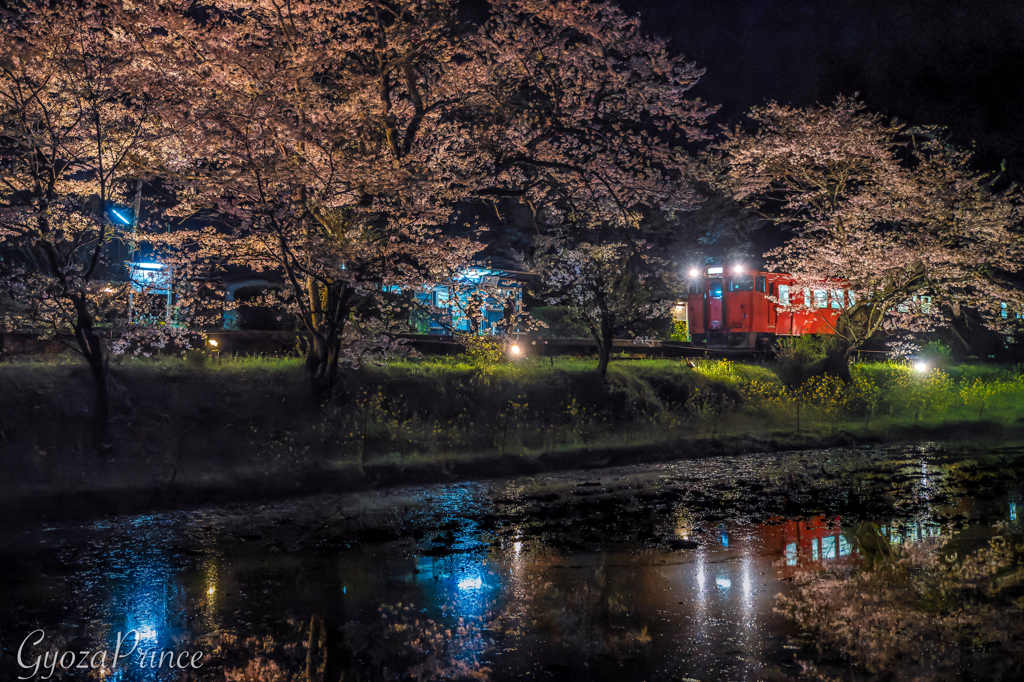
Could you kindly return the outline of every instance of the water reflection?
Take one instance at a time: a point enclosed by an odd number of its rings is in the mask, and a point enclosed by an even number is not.
[[[455,554],[441,559],[421,556],[416,558],[415,584],[422,596],[438,609],[442,607],[456,617],[478,619],[488,611],[501,586],[494,563],[483,561],[476,554]]]
[[[797,572],[859,561],[855,525],[879,519],[822,513],[810,503],[802,514],[741,513],[718,502],[735,499],[736,478],[768,466],[756,481],[789,492],[791,484],[777,472],[790,465],[777,458],[770,463],[748,461],[652,467],[582,482],[577,478],[461,484],[265,507],[152,516],[27,535],[24,564],[35,572],[15,585],[0,583],[5,641],[19,641],[36,626],[62,633],[65,643],[81,637],[112,649],[119,633],[138,632],[138,655],[203,646],[211,660],[204,679],[223,679],[224,670],[241,669],[258,658],[295,672],[312,660],[310,651],[333,647],[344,652],[343,663],[316,663],[356,677],[387,664],[395,676],[411,669],[503,679],[763,679],[765,669],[794,663],[785,646],[792,627],[773,611],[775,596],[789,589],[788,579]],[[879,533],[891,543],[917,542],[936,536],[942,527],[933,517],[978,514],[997,508],[1002,518],[1016,519],[1018,492],[991,493],[981,502],[964,495],[948,498],[948,471],[926,463],[915,450],[900,468],[906,484],[879,483],[883,496],[912,510],[879,521]],[[115,671],[112,679],[127,682],[185,678],[136,667]],[[840,498],[864,488],[860,480],[828,492]],[[314,637],[317,618],[325,624],[322,644]],[[0,673],[15,671],[8,656]]]
[[[172,518],[143,516],[123,525],[100,523],[87,528],[47,534],[32,559],[35,563],[27,575],[20,575],[31,594],[41,589],[55,592],[47,602],[36,602],[21,595],[4,594],[4,604],[18,607],[25,619],[10,620],[10,613],[6,613],[8,623],[34,624],[46,633],[39,651],[88,651],[97,653],[90,661],[92,675],[119,681],[177,679],[171,668],[189,661],[187,652],[196,631],[216,629],[217,562],[197,549],[184,558],[173,549],[179,531]],[[16,628],[5,628],[5,640],[15,640]],[[46,614],[53,604],[61,608],[59,618]],[[54,679],[65,673],[57,669]]]

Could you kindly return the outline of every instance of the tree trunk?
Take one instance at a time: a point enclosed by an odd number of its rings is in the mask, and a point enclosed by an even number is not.
[[[852,376],[850,372],[850,358],[855,348],[848,343],[840,343],[828,356],[807,366],[803,374],[807,377],[823,374],[827,374],[839,377],[846,383],[852,383]]]
[[[108,371],[101,342],[93,327],[93,321],[84,300],[76,301],[77,319],[75,329],[75,337],[80,349],[90,368],[94,386],[93,422],[92,427],[93,445],[98,453],[110,448],[113,443],[110,421],[111,414]]]
[[[330,398],[336,384],[340,357],[341,330],[335,322],[333,316],[324,308],[330,308],[330,290],[311,276],[307,281],[307,289],[310,302],[310,315],[309,326],[311,333],[310,346],[305,363],[314,393],[318,400],[324,400]]]
[[[846,383],[852,383],[853,379],[850,370],[850,362],[853,349],[847,346],[836,351],[825,358],[825,373],[834,375],[839,377]]]
[[[599,361],[597,369],[599,375],[603,378],[606,376],[608,366],[610,358],[610,349],[607,347],[599,343],[598,346]]]
[[[110,448],[113,444],[110,420],[111,414],[110,404],[108,371],[102,355],[94,360],[89,361],[91,373],[93,378],[95,395],[93,426],[93,443],[97,452],[102,452]]]
[[[601,321],[601,326],[599,332],[594,335],[597,345],[599,358],[599,362],[597,370],[599,374],[603,379],[606,375],[612,349],[613,328],[607,317],[603,317]]]
[[[340,340],[336,339],[324,338],[318,333],[312,336],[311,344],[305,363],[315,396],[321,399],[329,398],[333,391],[337,380],[338,368],[340,356]]]

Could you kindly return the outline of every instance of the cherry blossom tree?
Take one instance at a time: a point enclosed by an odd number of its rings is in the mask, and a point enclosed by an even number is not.
[[[702,72],[668,53],[663,42],[642,36],[637,23],[608,3],[495,0],[482,27],[458,21],[455,4],[447,0],[333,1],[313,5],[222,0],[202,24],[167,26],[163,53],[180,56],[175,72],[193,74],[195,97],[182,99],[174,128],[192,125],[166,157],[183,190],[179,214],[213,209],[232,229],[207,230],[201,240],[187,233],[189,262],[203,256],[279,271],[290,285],[293,305],[313,341],[308,360],[314,383],[330,390],[345,328],[365,309],[397,313],[382,302],[417,281],[454,285],[475,247],[468,241],[441,236],[458,203],[492,197],[518,197],[530,207],[539,225],[579,224],[584,213],[621,221],[641,201],[668,210],[693,208],[697,200],[687,179],[689,156],[678,145],[704,137],[701,127],[710,110],[683,96]],[[355,305],[369,297],[379,303]]]
[[[614,339],[618,334],[634,332],[639,325],[667,316],[678,297],[681,285],[680,277],[674,276],[676,268],[665,259],[654,255],[644,240],[595,228],[593,232],[594,242],[551,238],[546,251],[539,260],[546,290],[545,297],[548,303],[565,307],[572,318],[588,329],[598,348],[598,372],[603,378],[606,374]]]
[[[491,185],[480,189],[480,195],[518,197],[532,209],[540,233],[545,227],[614,221],[624,225],[628,214],[640,205],[667,211],[692,210],[700,202],[689,178],[693,160],[682,145],[707,138],[703,126],[714,109],[687,95],[704,71],[669,52],[665,42],[642,34],[638,18],[628,17],[610,2],[519,0],[492,0],[492,14],[474,43],[491,84],[487,91],[490,116],[481,118],[478,141],[490,152]]]
[[[544,228],[582,224],[581,216],[602,216],[600,222],[620,222],[641,202],[667,210],[693,208],[696,198],[687,180],[689,156],[677,145],[700,138],[706,107],[683,97],[701,72],[667,53],[664,43],[641,36],[637,23],[608,3],[496,1],[483,27],[458,22],[454,4],[448,0],[332,1],[310,4],[224,0],[207,4],[199,21],[189,4],[169,1],[108,7],[89,4],[61,30],[33,25],[40,50],[80,27],[91,42],[119,50],[91,100],[94,110],[119,106],[115,111],[83,115],[74,122],[89,135],[88,121],[119,121],[117,148],[108,158],[100,147],[111,139],[98,123],[95,160],[85,171],[79,162],[73,180],[97,184],[100,209],[81,231],[93,249],[83,272],[90,281],[113,229],[107,209],[126,192],[126,179],[157,171],[181,189],[175,215],[218,218],[216,227],[149,236],[152,241],[174,249],[165,256],[179,274],[235,264],[279,273],[290,286],[289,302],[311,338],[308,365],[315,387],[329,392],[342,354],[346,332],[374,333],[392,328],[402,319],[410,288],[445,283],[453,288],[477,246],[468,240],[445,237],[441,229],[459,202],[493,196],[521,197]],[[104,366],[90,335],[93,323],[76,302],[76,335],[94,367]],[[65,163],[56,151],[50,166]]]
[[[190,73],[195,97],[182,100],[171,125],[184,131],[166,151],[166,164],[181,189],[178,215],[211,210],[223,223],[198,235],[186,230],[177,236],[182,266],[215,260],[281,274],[290,289],[289,303],[311,339],[306,364],[316,390],[329,394],[345,349],[373,347],[368,335],[390,346],[391,331],[407,317],[411,288],[454,282],[479,247],[467,239],[445,237],[440,229],[477,177],[470,122],[479,78],[453,27],[454,7],[447,1],[370,2],[328,1],[315,4],[224,2],[211,3],[218,12],[203,23],[168,25],[162,52],[178,56],[177,71]]]
[[[901,329],[925,330],[968,307],[979,311],[992,325],[999,325],[1002,305],[1020,306],[1022,293],[1012,286],[1011,274],[1019,271],[1024,253],[1020,230],[1020,196],[1016,188],[999,188],[991,176],[971,170],[969,154],[944,145],[939,131],[913,128],[868,112],[855,98],[841,98],[833,105],[798,109],[774,103],[749,113],[757,131],[731,130],[720,146],[727,165],[724,182],[736,198],[758,207],[766,217],[793,228],[788,244],[769,253],[773,268],[793,274],[797,287],[843,289],[850,291],[834,329],[840,342],[836,352],[817,367],[848,378],[849,354],[875,335]]]
[[[650,222],[638,219],[643,212],[670,216],[695,209],[701,201],[693,180],[695,161],[684,145],[706,139],[705,121],[714,110],[688,94],[704,71],[670,52],[663,41],[642,34],[639,23],[610,2],[514,0],[493,0],[491,16],[476,41],[490,78],[493,115],[481,129],[481,142],[490,153],[491,185],[481,188],[480,195],[519,199],[530,209],[542,256],[539,260],[549,303],[567,306],[572,316],[589,328],[599,348],[598,372],[605,375],[613,337],[667,312],[674,295],[666,286],[672,279],[668,261],[651,255]]]
[[[137,220],[137,209],[127,209],[148,171],[154,143],[152,92],[159,89],[159,74],[151,68],[139,41],[139,27],[148,23],[128,5],[95,2],[53,3],[28,0],[0,12],[0,249],[4,249],[0,274],[7,297],[15,299],[17,309],[45,334],[74,337],[73,346],[88,364],[95,388],[94,444],[101,449],[111,444],[108,359],[111,346],[138,325],[128,319],[127,304],[132,291],[123,262],[113,261],[118,245],[131,241],[130,225]]]

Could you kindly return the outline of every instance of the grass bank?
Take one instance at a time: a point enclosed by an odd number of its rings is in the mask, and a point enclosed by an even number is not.
[[[70,359],[0,363],[0,471],[5,477],[4,506],[67,513],[70,507],[131,510],[246,497],[263,497],[414,481],[423,482],[732,453],[899,440],[1017,440],[1024,414],[1024,379],[1019,370],[985,366],[965,366],[919,373],[899,364],[858,364],[850,386],[828,377],[816,377],[799,386],[785,386],[773,367],[701,360],[691,369],[683,360],[614,361],[605,382],[594,373],[594,361],[562,360],[481,367],[452,358],[397,362],[344,374],[336,400],[324,406],[314,403],[298,359],[218,359],[194,353],[184,358],[126,359],[113,368],[117,447],[99,458],[89,448],[90,385],[86,369]]]

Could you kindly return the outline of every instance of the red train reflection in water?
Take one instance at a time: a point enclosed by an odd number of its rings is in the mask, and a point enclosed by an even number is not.
[[[763,547],[770,553],[776,552],[783,555],[785,565],[790,567],[813,562],[826,561],[848,558],[852,560],[859,558],[856,550],[844,535],[840,517],[829,517],[820,515],[801,519],[775,519],[763,525],[760,532]]]
[[[758,532],[763,547],[769,554],[776,553],[783,555],[785,566],[790,567],[818,562],[830,562],[836,560],[856,561],[860,558],[856,547],[844,533],[841,517],[820,515],[801,519],[774,519],[762,525]],[[921,541],[941,535],[941,527],[937,524],[925,523],[912,519],[878,525],[877,530],[889,543],[898,544]]]

